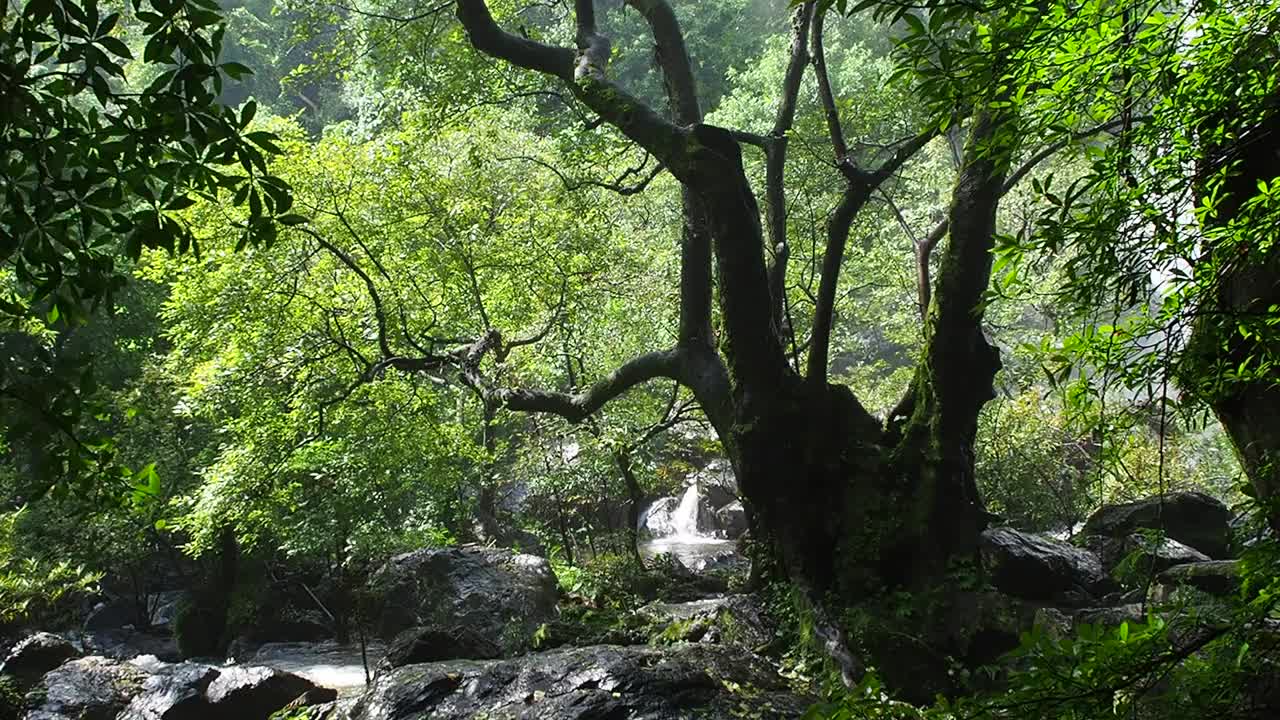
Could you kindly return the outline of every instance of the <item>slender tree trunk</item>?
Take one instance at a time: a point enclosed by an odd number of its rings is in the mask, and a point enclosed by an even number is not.
[[[618,451],[615,455],[615,461],[623,477],[627,492],[628,501],[627,510],[627,528],[626,535],[628,539],[629,551],[638,563],[643,564],[643,560],[639,548],[639,536],[638,529],[643,498],[642,489],[632,467],[630,455],[624,451]]]

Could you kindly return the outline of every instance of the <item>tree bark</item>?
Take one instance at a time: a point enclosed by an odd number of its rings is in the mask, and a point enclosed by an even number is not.
[[[1205,265],[1222,270],[1215,280],[1213,296],[1198,309],[1188,349],[1179,372],[1185,386],[1207,401],[1229,436],[1242,467],[1274,531],[1280,535],[1280,388],[1273,370],[1260,376],[1256,371],[1236,380],[1230,376],[1248,360],[1253,368],[1274,367],[1280,362],[1280,331],[1262,326],[1268,317],[1275,318],[1280,301],[1280,245],[1276,227],[1245,222],[1248,229],[1232,231],[1259,233],[1244,243],[1232,242],[1206,249]],[[1221,230],[1240,218],[1242,207],[1258,190],[1259,182],[1271,182],[1280,176],[1280,109],[1260,125],[1243,133],[1232,147],[1208,152],[1201,173],[1204,178],[1223,167],[1234,167],[1222,188],[1216,217],[1210,221],[1210,227]],[[1246,335],[1238,330],[1242,323],[1253,326],[1255,331]]]
[[[686,211],[695,203],[712,249],[716,272],[721,331],[716,349],[695,333],[683,333],[676,348],[635,359],[579,396],[497,390],[493,395],[508,409],[556,413],[576,423],[635,384],[669,376],[692,389],[718,434],[735,469],[754,532],[771,548],[777,564],[815,606],[819,618],[829,597],[847,606],[887,590],[929,588],[944,582],[956,562],[975,562],[978,537],[986,518],[973,476],[973,447],[979,411],[990,397],[1000,358],[982,334],[983,298],[990,276],[996,212],[1013,140],[1008,118],[980,112],[975,118],[952,202],[947,243],[926,324],[926,342],[902,420],[882,426],[845,387],[826,382],[826,340],[819,350],[824,359],[805,378],[788,362],[779,328],[778,296],[785,283],[765,263],[761,213],[743,167],[738,134],[700,122],[668,122],[604,78],[606,67],[590,58],[602,44],[587,2],[578,2],[578,52],[538,44],[499,30],[481,0],[458,0],[458,14],[474,46],[488,55],[565,80],[578,99],[665,164],[685,188]],[[847,180],[851,216],[886,179],[937,133],[929,129],[901,143],[892,156],[870,171],[856,168],[834,129],[837,159]],[[824,627],[822,639],[851,681],[860,671],[838,629]],[[665,13],[655,35],[678,31],[665,3],[635,3]],[[776,188],[770,199],[775,244],[785,232]],[[682,328],[703,295],[690,300],[682,278]],[[835,287],[842,258],[834,256],[822,282]],[[792,53],[803,61],[803,46]]]

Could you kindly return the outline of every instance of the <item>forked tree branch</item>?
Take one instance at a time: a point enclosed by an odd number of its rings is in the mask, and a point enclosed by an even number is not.
[[[1074,133],[1048,145],[1030,156],[1017,168],[1010,173],[1001,186],[999,196],[1002,197],[1011,191],[1040,164],[1067,147],[1073,142],[1088,138],[1102,132],[1109,132],[1124,126],[1126,119],[1118,119],[1092,128]],[[930,262],[933,251],[949,230],[949,219],[945,218],[936,224],[924,238],[918,241],[913,238],[914,251],[917,270],[917,294],[922,316],[927,313],[932,293],[932,284]],[[1129,121],[1142,121],[1144,118],[1130,118]]]

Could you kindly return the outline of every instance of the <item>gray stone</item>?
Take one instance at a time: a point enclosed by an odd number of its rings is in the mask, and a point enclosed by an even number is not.
[[[385,655],[378,664],[379,672],[404,665],[455,659],[495,659],[501,657],[503,652],[496,638],[483,636],[466,628],[449,628],[428,627],[424,628],[412,628],[401,633],[392,641]]]
[[[352,720],[469,720],[475,717],[490,720],[593,720],[609,719],[662,720],[691,717],[719,720],[738,717],[744,704],[764,718],[797,718],[814,699],[795,695],[768,662],[735,646],[695,644],[667,648],[599,646],[535,653],[504,661],[458,661],[405,666],[381,675],[351,711]],[[749,697],[735,688],[751,689]]]
[[[1188,563],[1206,562],[1210,560],[1208,556],[1191,547],[1171,538],[1154,538],[1138,533],[1119,538],[1095,535],[1085,536],[1084,541],[1086,547],[1098,554],[1102,561],[1104,569],[1114,577],[1132,583],[1138,580],[1146,581],[1156,574],[1175,566]]]
[[[309,704],[334,701],[337,693],[331,689],[318,688],[308,680],[297,675],[265,667],[232,666],[220,669],[218,676],[210,683],[205,693],[205,701],[216,717],[255,719],[260,718],[264,720],[273,713],[301,698],[310,698]]]
[[[735,539],[743,535],[747,530],[747,519],[743,504],[736,500],[725,505],[716,511],[717,523],[719,527],[719,534],[724,538]]]
[[[1096,512],[1086,521],[1083,534],[1122,538],[1142,529],[1160,530],[1168,537],[1189,546],[1214,559],[1229,559],[1232,513],[1223,503],[1203,493],[1195,492],[1179,492],[1144,499],[1129,503],[1105,506]]]
[[[25,720],[112,720],[128,706],[132,698],[140,693],[149,674],[138,667],[115,660],[97,656],[91,656],[67,662],[46,675],[27,697],[31,709]]]
[[[377,618],[376,632],[379,637],[389,639],[412,627],[428,627],[442,629],[465,627],[478,636],[495,639],[505,654],[525,649],[539,626],[556,618],[557,582],[547,559],[501,549],[465,546],[461,547],[423,549],[395,557],[373,575],[369,583],[373,604],[371,616]]]
[[[22,640],[12,648],[0,667],[0,674],[12,676],[20,688],[25,690],[39,681],[45,674],[66,662],[81,655],[75,646],[64,638],[45,632],[39,632]]]
[[[639,609],[639,614],[657,625],[666,625],[704,620],[712,632],[704,640],[735,643],[753,651],[774,640],[773,624],[769,620],[762,605],[754,596],[738,594],[679,603],[651,603]]]
[[[153,673],[144,680],[140,693],[133,698],[117,720],[180,720],[203,717],[208,715],[204,694],[211,682],[219,676],[219,671],[211,666],[192,663],[168,664],[152,660],[143,660],[132,665]]]
[[[1089,598],[1109,591],[1111,585],[1098,558],[1090,551],[1048,538],[1007,528],[995,528],[984,531],[981,536],[981,553],[982,563],[994,586],[1001,591],[1024,599],[1071,605],[1088,604]]]
[[[330,702],[336,699],[336,691],[318,687],[302,677],[265,667],[218,667],[196,663],[166,663],[147,655],[128,663],[96,655],[69,662],[49,673],[27,697],[33,708],[27,720],[213,720],[223,718],[242,720],[266,720],[270,715],[286,706]]]
[[[1177,565],[1166,569],[1157,576],[1154,593],[1156,602],[1164,602],[1170,599],[1178,588],[1187,587],[1215,596],[1228,596],[1238,591],[1240,587],[1240,574],[1239,561],[1231,560],[1196,562]]]

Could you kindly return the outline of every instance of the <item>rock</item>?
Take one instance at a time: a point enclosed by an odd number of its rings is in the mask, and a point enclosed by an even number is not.
[[[116,720],[176,720],[208,716],[204,695],[211,682],[219,676],[219,671],[211,666],[192,663],[166,664],[151,659],[131,664],[153,673],[144,680],[140,694],[134,697]]]
[[[665,537],[673,535],[676,533],[673,517],[681,499],[674,497],[662,497],[647,505],[641,512],[637,531],[642,538]]]
[[[731,466],[727,460],[717,458],[711,461],[692,476],[691,481],[697,483],[708,505],[714,510],[718,510],[731,503],[739,501],[738,488],[736,478]]]
[[[558,584],[546,558],[493,548],[465,546],[461,547],[423,549],[395,557],[373,575],[368,585],[374,600],[371,616],[379,619],[375,631],[379,637],[389,639],[412,627],[467,628],[476,635],[494,639],[505,654],[527,648],[536,629],[556,616]]]
[[[740,501],[735,500],[716,510],[717,523],[719,527],[719,534],[724,538],[735,539],[747,532],[747,520],[744,507]]]
[[[1167,537],[1189,546],[1214,559],[1228,559],[1231,534],[1231,512],[1223,503],[1203,493],[1195,492],[1178,492],[1122,504],[1103,506],[1086,521],[1083,534],[1122,538],[1142,529],[1162,530]]]
[[[27,696],[36,704],[27,720],[213,720],[217,718],[237,718],[245,720],[266,720],[270,715],[297,700],[301,703],[321,703],[336,700],[336,691],[318,687],[301,677],[269,668],[236,666],[220,668],[198,663],[165,663],[147,655],[129,663],[96,655],[69,662],[46,675],[40,685]]]
[[[138,626],[140,619],[140,613],[137,604],[130,600],[116,598],[101,602],[94,606],[85,619],[84,630],[92,632]]]
[[[1156,578],[1155,598],[1158,603],[1168,601],[1178,587],[1190,587],[1210,595],[1225,596],[1233,594],[1240,589],[1240,574],[1239,561],[1231,560],[1220,560],[1181,564],[1164,570]]]
[[[404,666],[380,675],[350,713],[353,720],[406,720],[430,717],[434,720],[467,720],[484,717],[488,720],[592,720],[631,718],[658,719],[694,717],[716,720],[738,717],[744,704],[764,718],[799,718],[813,699],[794,695],[769,663],[735,646],[695,644],[667,648],[600,646],[557,650],[501,661],[458,661]]]
[[[1118,626],[1125,622],[1136,623],[1145,623],[1147,619],[1146,607],[1141,603],[1133,603],[1118,606],[1086,608],[1077,610],[1072,616],[1073,627],[1082,624],[1099,625],[1107,627],[1113,627]]]
[[[768,620],[764,609],[755,597],[748,595],[730,595],[723,597],[702,599],[681,603],[651,603],[638,609],[638,613],[659,627],[668,629],[675,625],[691,626],[701,621],[706,625],[706,632],[698,637],[703,640],[736,643],[749,650],[754,650],[774,640],[773,624]]]
[[[1043,537],[1007,528],[995,528],[984,531],[981,536],[981,558],[994,586],[1003,592],[1025,599],[1070,605],[1087,604],[1090,597],[1110,591],[1110,583],[1098,558],[1090,551]]]
[[[495,638],[482,636],[464,628],[445,629],[434,627],[412,628],[401,633],[392,641],[384,657],[378,664],[379,672],[404,665],[455,659],[495,659],[502,656],[502,649]]]
[[[1084,537],[1085,545],[1100,556],[1105,570],[1114,577],[1123,581],[1128,580],[1130,584],[1144,584],[1147,578],[1176,565],[1210,561],[1208,556],[1172,538],[1151,538],[1138,532],[1122,538],[1091,535]]]
[[[81,654],[72,643],[59,636],[44,632],[39,632],[22,640],[11,649],[4,661],[0,666],[0,674],[12,676],[20,688],[24,690],[35,684],[47,673],[69,660],[77,657]]]
[[[703,554],[696,557],[688,558],[681,561],[694,575],[701,575],[709,573],[727,573],[746,572],[749,568],[749,561],[734,548],[724,548],[712,553]]]
[[[264,720],[273,713],[303,697],[310,698],[310,704],[334,701],[338,695],[335,690],[317,687],[308,680],[297,675],[265,667],[234,666],[221,669],[205,691],[205,700],[214,717],[239,718],[260,718]]]
[[[25,720],[110,720],[117,717],[142,690],[149,673],[130,664],[98,656],[91,656],[67,662],[45,675],[27,697],[31,709]]]

